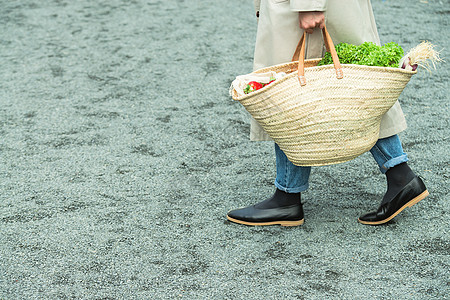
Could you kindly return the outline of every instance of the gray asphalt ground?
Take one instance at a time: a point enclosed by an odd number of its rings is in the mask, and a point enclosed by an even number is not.
[[[430,193],[429,197],[404,212],[386,226],[372,227],[357,223],[358,216],[377,207],[385,190],[385,179],[368,153],[348,163],[313,169],[310,189],[303,194],[306,222],[302,227],[248,227],[226,222],[225,215],[229,209],[245,206],[264,199],[273,192],[274,166],[273,144],[248,142],[247,115],[240,104],[232,101],[228,94],[228,87],[235,76],[251,72],[256,25],[252,1],[174,1],[150,0],[118,1],[21,0],[0,2],[0,299],[445,299],[450,292],[449,273],[449,84],[448,63],[441,63],[431,74],[423,69],[414,76],[400,99],[410,127],[400,135],[413,169],[424,178]],[[445,59],[450,59],[450,1],[374,0],[373,4],[382,42],[397,41],[406,51],[424,40],[432,41]]]

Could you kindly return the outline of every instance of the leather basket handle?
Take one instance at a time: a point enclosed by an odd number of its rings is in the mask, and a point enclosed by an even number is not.
[[[306,47],[306,32],[304,32],[298,44],[296,49],[292,60],[294,61],[298,59],[298,78],[301,86],[306,85],[306,80],[304,74],[305,49]],[[339,59],[335,49],[334,45],[330,36],[325,26],[322,30],[323,37],[327,51],[331,53],[332,58],[336,72],[336,76],[339,80],[343,78],[343,74]]]

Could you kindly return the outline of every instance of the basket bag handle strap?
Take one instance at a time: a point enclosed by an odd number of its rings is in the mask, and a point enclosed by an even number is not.
[[[304,32],[300,40],[293,57],[293,62],[298,58],[298,78],[301,86],[306,85],[306,80],[304,74],[305,49],[306,47],[306,32]],[[331,53],[332,58],[336,72],[337,79],[343,79],[343,74],[342,69],[340,64],[338,56],[331,38],[325,26],[322,30],[324,40],[327,51]]]

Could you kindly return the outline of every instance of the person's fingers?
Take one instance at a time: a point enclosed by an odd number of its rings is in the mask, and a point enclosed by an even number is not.
[[[307,20],[302,22],[300,27],[303,29],[311,29],[315,28],[318,24],[317,25],[314,21],[310,20]]]
[[[308,22],[302,22],[299,27],[305,30],[309,33],[312,33],[313,29],[318,27],[323,28],[324,24],[325,23],[312,21]]]
[[[322,30],[324,28],[325,24],[325,18],[323,14],[322,16],[319,23],[319,26]]]
[[[324,27],[325,23],[325,18],[323,12],[300,12],[299,15],[299,25],[301,29],[308,33],[313,33],[314,29],[318,27],[322,29]]]

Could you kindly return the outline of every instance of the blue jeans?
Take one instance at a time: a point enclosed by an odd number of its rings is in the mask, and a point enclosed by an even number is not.
[[[296,166],[291,162],[287,158],[283,151],[275,143],[276,163],[276,172],[275,187],[288,193],[296,193],[304,191],[309,188],[309,178],[311,170],[311,167],[306,167]],[[407,155],[403,151],[399,136],[395,135],[387,138],[379,139],[370,151],[378,165],[380,170],[384,174],[390,168],[404,162],[408,161]]]

